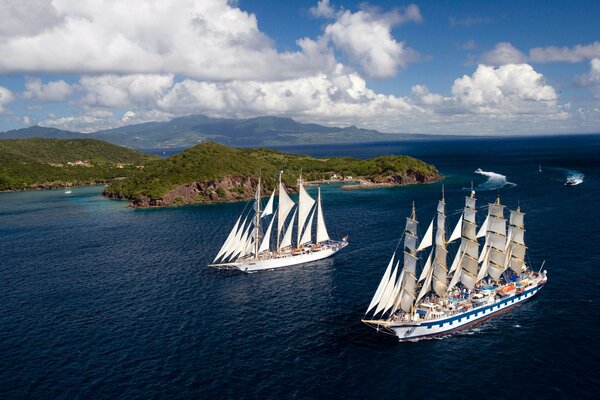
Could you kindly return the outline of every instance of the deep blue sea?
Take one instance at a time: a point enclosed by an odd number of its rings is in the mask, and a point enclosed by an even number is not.
[[[365,157],[386,154],[409,154],[434,164],[443,172],[450,228],[455,222],[472,180],[481,206],[501,195],[502,203],[525,210],[530,262],[537,269],[545,259],[550,280],[539,296],[522,306],[470,329],[441,339],[402,344],[359,323],[403,230],[404,221],[414,200],[423,233],[434,213],[442,183],[370,190],[342,191],[337,184],[323,186],[324,210],[331,236],[349,235],[350,245],[332,258],[314,264],[247,275],[207,268],[245,204],[239,203],[135,211],[122,202],[103,199],[100,187],[76,188],[70,196],[59,190],[0,194],[0,398],[173,399],[204,398],[267,398],[422,399],[483,398],[502,399],[593,398],[600,381],[600,136],[473,140],[286,147],[282,150],[323,156],[346,155]],[[581,185],[567,187],[563,184],[568,175],[583,178]]]

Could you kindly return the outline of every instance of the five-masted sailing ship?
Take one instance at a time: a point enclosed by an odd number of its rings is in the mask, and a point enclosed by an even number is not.
[[[274,189],[265,207],[261,209],[261,184],[259,180],[254,198],[253,210],[242,212],[211,265],[219,268],[238,269],[247,273],[312,262],[329,257],[347,245],[347,237],[341,240],[330,239],[325,223],[322,205],[320,188],[319,188],[316,202],[304,189],[301,177],[298,181],[299,196],[297,205],[288,195],[282,183],[280,173],[278,188],[278,205],[275,211],[274,201],[276,189]],[[313,241],[313,222],[316,216],[316,234]],[[266,231],[262,232],[263,220],[268,222]],[[275,220],[277,220],[276,233],[272,233]]]
[[[508,228],[504,217],[505,207],[498,198],[496,202],[488,205],[487,218],[477,231],[475,191],[471,190],[471,194],[465,197],[465,206],[450,239],[446,239],[446,219],[444,194],[437,206],[437,212],[420,243],[417,236],[417,220],[414,203],[411,216],[406,220],[404,235],[402,260],[396,260],[396,252],[392,257],[362,320],[366,324],[382,332],[393,334],[401,341],[409,341],[441,335],[456,331],[480,322],[492,316],[508,310],[534,296],[547,281],[547,271],[532,271],[526,262],[526,247],[524,239],[524,214],[519,208],[510,211]],[[448,246],[458,247],[449,270],[447,266]],[[421,253],[431,248],[422,270],[417,271]],[[483,241],[481,252],[479,238]]]

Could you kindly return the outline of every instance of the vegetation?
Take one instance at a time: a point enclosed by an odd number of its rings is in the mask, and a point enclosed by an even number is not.
[[[196,182],[206,182],[217,181],[227,177],[250,178],[262,177],[264,187],[271,190],[275,187],[279,171],[284,170],[283,180],[289,186],[294,186],[301,171],[306,181],[329,179],[334,175],[345,177],[352,176],[379,182],[390,176],[420,175],[437,179],[439,174],[436,168],[419,160],[406,156],[385,156],[364,160],[352,158],[333,158],[323,159],[302,155],[288,154],[266,149],[237,149],[211,142],[205,142],[166,159],[160,159],[147,163],[144,169],[134,172],[126,179],[113,182],[106,190],[107,195],[136,201],[142,198],[159,199],[168,192],[180,186]],[[219,186],[215,192],[219,198],[225,197],[226,191]],[[247,193],[239,188],[227,188],[231,193]],[[195,195],[193,201],[201,201],[205,199],[205,194]]]
[[[91,139],[68,139],[70,140],[33,138],[29,139],[0,140],[0,190],[17,190],[81,185],[111,181],[116,178],[128,176],[149,161],[158,157],[152,156],[105,142]]]

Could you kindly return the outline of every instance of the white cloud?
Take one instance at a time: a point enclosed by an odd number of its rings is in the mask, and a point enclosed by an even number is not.
[[[62,80],[52,81],[45,84],[42,83],[41,79],[28,77],[26,80],[25,86],[26,90],[23,92],[23,96],[28,99],[35,99],[43,101],[62,101],[75,92],[75,88]]]
[[[489,51],[482,54],[480,58],[480,62],[487,65],[492,65],[517,64],[526,62],[527,59],[526,56],[517,49],[507,42],[501,42],[496,45],[494,49]]]
[[[476,113],[516,115],[515,114],[561,114],[557,104],[557,95],[553,87],[545,83],[543,75],[537,72],[529,64],[507,64],[496,68],[480,64],[472,76],[465,76],[455,80],[452,86],[452,93],[456,102],[462,106],[466,111]]]
[[[557,47],[553,46],[542,48],[541,47],[530,49],[529,56],[531,61],[540,63],[559,62],[569,62],[574,63],[592,59],[595,58],[600,58],[600,42],[597,41],[587,45],[577,45],[573,47]]]
[[[10,90],[1,86],[0,87],[0,113],[6,112],[5,111],[4,106],[14,100],[14,96]]]
[[[422,19],[419,8],[412,4],[403,10],[396,10],[382,14],[373,9],[366,9],[353,13],[347,10],[338,13],[335,21],[325,28],[324,39],[330,41],[347,56],[349,62],[355,65],[359,65],[368,76],[374,78],[387,78],[395,75],[399,67],[404,67],[410,62],[417,61],[419,57],[417,52],[405,46],[405,42],[397,42],[391,33],[392,27],[408,22],[420,23]]]
[[[578,85],[591,88],[594,93],[595,97],[600,97],[600,59],[595,58],[591,60],[590,65],[590,70],[588,73],[581,75],[577,77],[576,81]]]
[[[122,75],[109,74],[105,75],[99,75],[85,76],[80,79],[80,85],[85,94],[82,97],[81,102],[87,106],[112,108],[117,107],[125,108],[133,104],[143,107],[149,107],[154,106],[157,102],[173,84],[174,76],[171,74],[144,74]]]
[[[309,9],[310,13],[316,17],[331,18],[335,15],[335,9],[330,4],[329,0],[319,0],[316,6]]]
[[[4,36],[10,37],[29,36],[38,34],[57,25],[61,20],[56,9],[50,1],[44,0],[3,0],[0,4],[0,34],[0,39]]]
[[[82,129],[88,131],[135,123],[169,119],[176,116],[191,114],[204,114],[215,117],[234,117],[241,118],[265,115],[289,116],[301,121],[340,126],[355,125],[390,132],[449,132],[478,133],[510,131],[525,132],[555,129],[568,117],[568,107],[559,105],[555,89],[544,82],[543,76],[527,64],[509,64],[499,67],[479,65],[473,73],[454,80],[450,95],[435,94],[423,85],[413,85],[411,98],[377,93],[368,87],[367,82],[358,74],[339,64],[334,71],[301,78],[278,81],[202,81],[191,79],[176,81],[168,74],[118,76],[114,75],[83,77],[80,84],[84,99],[93,99],[86,107],[102,107],[94,111],[90,109],[80,116],[47,119],[44,124],[69,129]],[[128,111],[118,116],[100,111],[114,104]],[[143,83],[142,87],[155,88],[140,92],[132,89]]]
[[[0,72],[31,72],[112,73],[173,73],[201,79],[285,79],[308,75],[333,67],[335,63],[332,54],[305,40],[297,42],[300,50],[280,53],[273,46],[271,40],[258,29],[256,17],[233,6],[226,0],[137,0],[119,1],[37,0],[33,2],[11,1],[1,5],[2,27],[0,45],[0,53],[11,57],[0,57]]]

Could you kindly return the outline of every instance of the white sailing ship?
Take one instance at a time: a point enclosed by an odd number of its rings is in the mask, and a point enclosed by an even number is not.
[[[471,326],[497,314],[504,312],[529,299],[537,293],[547,281],[547,271],[532,271],[526,263],[526,247],[524,239],[524,215],[519,208],[510,211],[508,229],[504,215],[505,206],[500,203],[500,198],[493,204],[489,204],[487,217],[478,231],[476,224],[476,203],[475,192],[471,190],[471,195],[465,198],[465,207],[450,238],[446,241],[446,220],[444,195],[437,205],[437,214],[431,222],[422,240],[418,242],[416,212],[413,204],[412,216],[407,218],[404,236],[402,260],[397,260],[394,252],[362,321],[381,332],[395,335],[402,341],[412,341],[447,334]],[[449,270],[447,270],[448,246],[458,247]],[[424,267],[417,273],[421,253],[430,248]],[[480,253],[480,237],[485,241]]]
[[[238,269],[244,272],[253,272],[307,263],[330,257],[347,245],[347,237],[341,240],[330,239],[325,222],[321,199],[321,193],[319,188],[316,202],[304,189],[302,179],[298,181],[299,196],[297,205],[288,195],[282,183],[280,173],[278,188],[278,207],[274,210],[275,189],[272,193],[265,207],[261,208],[261,184],[259,179],[252,210],[242,212],[230,233],[210,266],[229,269]],[[315,235],[313,239],[313,222],[316,218]],[[267,226],[266,231],[262,231],[263,224]]]

